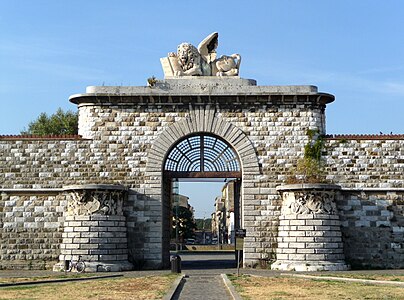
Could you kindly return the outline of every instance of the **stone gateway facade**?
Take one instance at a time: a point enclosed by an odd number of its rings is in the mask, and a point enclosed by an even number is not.
[[[231,77],[180,77],[156,82],[152,87],[88,87],[86,93],[72,96],[69,100],[77,105],[79,113],[79,135],[54,137],[4,136],[0,137],[0,208],[1,268],[48,268],[63,269],[65,262],[81,255],[91,271],[112,271],[147,268],[165,268],[169,263],[170,193],[174,176],[166,167],[167,159],[174,148],[189,137],[209,136],[220,140],[236,153],[239,169],[232,170],[188,171],[186,176],[237,176],[238,180],[238,227],[246,229],[243,257],[244,266],[257,266],[261,260],[270,257],[276,258],[273,268],[285,270],[328,270],[353,268],[404,268],[404,135],[357,136],[326,136],[325,109],[335,99],[332,95],[318,92],[315,86],[257,86],[255,81]],[[322,154],[326,162],[326,177],[336,187],[329,191],[321,186],[285,186],[285,180],[304,152],[304,147],[309,142],[308,130],[314,130],[326,138]],[[320,202],[318,194],[326,191],[326,196]]]
[[[169,235],[172,180],[181,177],[211,177],[224,176],[237,178],[237,227],[246,229],[243,265],[256,267],[263,258],[275,257],[273,267],[284,270],[326,270],[354,268],[404,268],[404,135],[361,135],[326,136],[325,109],[334,99],[333,95],[318,92],[316,86],[257,86],[255,81],[232,76],[190,76],[158,80],[146,87],[88,87],[85,93],[71,96],[70,101],[77,105],[79,113],[79,135],[54,137],[0,136],[0,268],[48,268],[63,269],[66,262],[81,256],[92,271],[115,271],[133,269],[154,269],[167,267],[169,263]],[[211,167],[199,159],[199,166],[206,165],[203,169],[187,167],[174,173],[166,164],[168,157],[175,161],[173,149],[179,149],[182,141],[206,136],[219,140],[236,154],[238,169]],[[305,146],[310,140],[308,130],[324,137],[322,156],[326,163],[326,177],[334,188],[330,190],[320,185],[286,186],[285,180],[304,153]]]

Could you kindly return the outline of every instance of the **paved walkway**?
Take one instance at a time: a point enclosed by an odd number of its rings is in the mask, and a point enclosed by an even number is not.
[[[177,291],[174,295],[173,300],[215,300],[219,299],[224,300],[228,300],[232,299],[220,275],[191,275],[186,277],[183,283],[177,290]]]

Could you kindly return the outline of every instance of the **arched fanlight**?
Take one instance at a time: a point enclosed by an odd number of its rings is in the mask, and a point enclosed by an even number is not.
[[[232,148],[232,147],[222,140],[216,137],[208,135],[198,135],[189,137],[181,141],[176,145],[173,148],[168,155],[166,160],[164,169],[167,171],[182,172],[227,172],[240,171],[240,165],[237,154]]]

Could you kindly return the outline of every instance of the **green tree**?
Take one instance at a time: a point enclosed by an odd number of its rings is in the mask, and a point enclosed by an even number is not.
[[[196,219],[196,224],[197,230],[206,230],[210,232],[211,230],[211,219]]]
[[[194,232],[196,228],[196,224],[194,219],[193,214],[188,208],[181,206],[173,206],[172,214],[173,218],[171,235],[172,239],[176,237],[177,225],[178,227],[178,237],[180,241],[184,241],[185,239],[192,238],[195,236]]]
[[[44,112],[40,114],[38,118],[34,121],[29,123],[28,130],[21,131],[21,134],[40,135],[40,136],[49,135],[63,135],[78,134],[78,113],[69,110],[65,112],[59,107],[55,114],[49,116]]]

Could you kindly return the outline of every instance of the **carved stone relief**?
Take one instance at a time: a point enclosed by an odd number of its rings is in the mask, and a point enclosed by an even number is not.
[[[124,192],[120,191],[109,191],[87,190],[74,190],[69,192],[70,196],[70,199],[68,207],[67,215],[75,216],[80,215],[92,215],[96,214],[107,215],[122,215],[122,208],[123,204]]]
[[[287,192],[283,193],[283,199],[282,214],[333,214],[337,214],[337,208],[335,202],[335,191],[314,191],[294,192]]]

